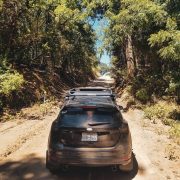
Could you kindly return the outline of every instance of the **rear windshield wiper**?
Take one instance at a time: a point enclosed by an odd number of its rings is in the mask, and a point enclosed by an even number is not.
[[[96,126],[101,125],[112,124],[109,122],[97,122],[95,123],[88,123],[89,126]]]

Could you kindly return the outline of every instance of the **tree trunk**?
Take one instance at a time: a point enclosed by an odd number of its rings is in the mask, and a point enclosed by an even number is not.
[[[127,68],[127,73],[129,78],[133,78],[135,74],[135,64],[133,54],[132,40],[131,36],[128,35],[126,43],[126,52]]]

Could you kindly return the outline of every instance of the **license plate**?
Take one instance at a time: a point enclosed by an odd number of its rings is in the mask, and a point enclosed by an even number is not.
[[[81,141],[97,141],[97,133],[82,133],[82,137]]]

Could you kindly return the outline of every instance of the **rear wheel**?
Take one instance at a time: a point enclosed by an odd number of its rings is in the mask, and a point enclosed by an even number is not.
[[[52,174],[55,174],[59,172],[59,169],[51,166],[47,168]]]
[[[124,172],[131,172],[133,169],[133,157],[130,162],[128,164],[124,165],[119,165],[119,170],[123,171]]]
[[[59,168],[56,166],[52,165],[50,161],[49,160],[48,156],[48,152],[46,152],[46,167],[52,174],[53,172],[53,174],[58,172]]]

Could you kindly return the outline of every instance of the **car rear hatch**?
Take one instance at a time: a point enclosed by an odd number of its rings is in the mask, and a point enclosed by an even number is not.
[[[61,143],[66,146],[71,147],[92,147],[96,148],[103,147],[113,147],[118,142],[119,138],[119,133],[118,129],[114,128],[95,128],[90,132],[86,130],[88,129],[80,129],[64,128],[60,130],[59,139],[60,143]]]
[[[61,113],[59,117],[59,129],[57,134],[58,136],[58,142],[68,147],[85,148],[90,148],[88,147],[95,148],[99,148],[112,147],[116,145],[118,143],[120,134],[119,131],[119,127],[121,123],[121,116],[117,109],[113,108],[101,108],[85,106],[80,108],[75,108],[65,109],[61,111]]]

